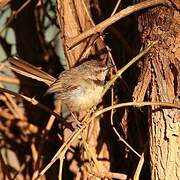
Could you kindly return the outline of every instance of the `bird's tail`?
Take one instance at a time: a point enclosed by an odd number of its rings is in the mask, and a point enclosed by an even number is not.
[[[28,63],[16,57],[12,57],[10,58],[9,59],[10,64],[9,68],[18,73],[25,76],[36,80],[39,81],[43,82],[49,86],[53,83],[55,82],[56,78],[55,78],[47,73]]]

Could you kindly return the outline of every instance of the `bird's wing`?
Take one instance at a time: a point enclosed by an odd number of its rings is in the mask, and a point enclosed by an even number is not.
[[[66,70],[62,72],[58,78],[49,88],[46,93],[48,94],[53,93],[57,93],[60,95],[58,96],[62,96],[69,95],[67,94],[74,90],[75,90],[79,87],[80,87],[82,82],[82,78],[81,76],[77,76],[77,72],[73,69],[71,70]]]

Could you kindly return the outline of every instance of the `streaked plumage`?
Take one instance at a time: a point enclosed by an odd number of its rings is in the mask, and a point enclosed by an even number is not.
[[[62,72],[57,79],[47,73],[28,63],[24,61],[17,58],[9,58],[10,62],[10,68],[16,72],[23,75],[37,80],[46,83],[49,87],[47,91],[47,94],[51,93],[55,93],[57,98],[60,98],[68,107],[72,112],[77,112],[86,110],[90,108],[94,105],[97,105],[101,100],[101,94],[103,89],[104,81],[105,83],[105,78],[109,68],[105,65],[98,61],[94,60],[85,62],[78,66]]]

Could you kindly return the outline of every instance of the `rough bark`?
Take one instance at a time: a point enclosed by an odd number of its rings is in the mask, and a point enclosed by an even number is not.
[[[134,91],[134,100],[139,101],[146,99],[150,101],[164,102],[179,103],[180,93],[180,44],[180,12],[171,7],[157,7],[147,11],[147,12],[140,16],[139,21],[139,28],[141,35],[142,43],[146,45],[148,41],[153,41],[158,40],[158,43],[153,48],[142,64],[140,64],[141,73],[139,78],[139,82]],[[149,144],[150,148],[151,170],[151,180],[174,179],[180,179],[180,168],[179,164],[180,160],[179,152],[180,146],[180,111],[176,109],[156,107],[149,108],[148,116],[149,126]]]
[[[93,26],[93,23],[91,19],[90,6],[89,1],[82,1],[74,0],[76,1],[64,0],[59,0],[58,3],[58,14],[57,12],[60,27],[61,29],[61,37],[64,42],[63,43],[66,59],[70,67],[72,67],[77,63],[82,60],[87,58],[91,55],[95,55],[95,46],[99,47],[96,49],[100,50],[105,47],[104,46],[99,38],[97,38],[98,36],[90,38],[87,40],[82,42],[78,45],[70,50],[66,42],[72,40],[70,39],[77,36],[81,33]],[[95,39],[97,40],[95,44],[97,45],[93,46],[92,47],[92,43],[93,43]],[[87,49],[90,47],[89,52]]]

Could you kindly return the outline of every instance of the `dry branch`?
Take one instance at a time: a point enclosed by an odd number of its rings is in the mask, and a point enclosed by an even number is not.
[[[167,2],[167,0],[148,0],[143,2],[142,2],[135,5],[129,6],[126,9],[122,10],[114,15],[110,17],[104,21],[95,26],[88,30],[82,33],[76,37],[69,39],[66,44],[69,49],[73,48],[74,47],[81,42],[87,38],[93,35],[98,33],[102,33],[107,27],[113,24],[119,20],[133,13],[146,8],[156,6],[160,4],[163,4]]]

